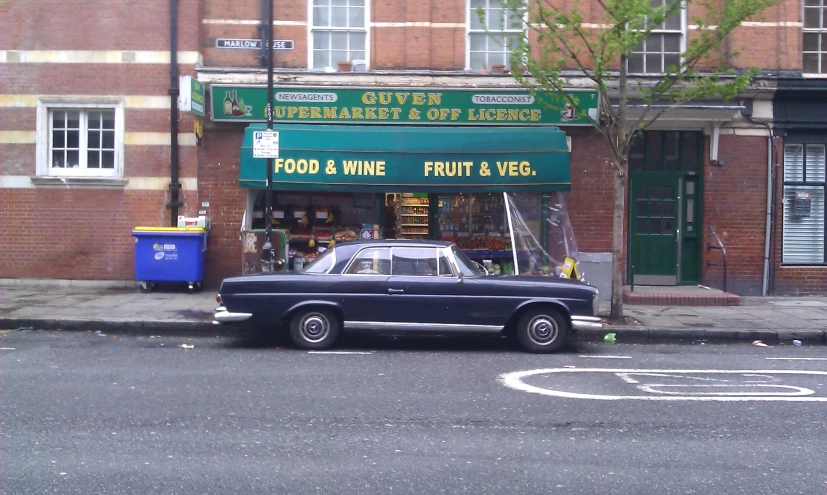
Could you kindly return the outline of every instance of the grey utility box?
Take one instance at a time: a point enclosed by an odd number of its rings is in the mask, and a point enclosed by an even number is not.
[[[585,278],[585,282],[597,288],[600,292],[600,299],[603,301],[611,301],[612,289],[612,253],[581,253],[579,255],[578,270],[579,274]]]

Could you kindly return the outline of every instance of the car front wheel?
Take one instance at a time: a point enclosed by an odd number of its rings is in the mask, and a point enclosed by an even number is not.
[[[517,326],[516,333],[517,338],[522,347],[530,352],[539,353],[549,353],[560,349],[568,338],[569,326],[559,311],[547,308],[529,310],[521,316]]]
[[[300,348],[313,350],[326,349],[332,346],[337,338],[339,333],[339,320],[333,312],[327,309],[317,308],[300,310],[290,319],[290,335],[295,345]]]

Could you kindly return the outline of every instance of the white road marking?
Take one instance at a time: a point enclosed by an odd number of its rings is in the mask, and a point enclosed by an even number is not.
[[[15,348],[0,348],[0,350],[15,350]]]
[[[631,359],[631,356],[622,356],[602,355],[580,355],[577,357],[581,358],[585,358],[606,359]]]
[[[754,376],[761,375],[776,380],[779,375],[826,376],[827,372],[819,371],[785,370],[665,370],[552,368],[530,370],[507,373],[500,375],[499,380],[504,386],[516,390],[537,394],[556,397],[599,400],[690,401],[771,401],[802,402],[827,402],[827,397],[802,397],[802,395],[813,395],[814,391],[801,387],[782,385],[763,385],[752,382],[746,384],[732,383],[726,378],[697,377],[683,376],[689,374]],[[642,391],[657,395],[633,396],[587,394],[554,390],[523,383],[524,378],[539,375],[562,374],[567,373],[613,373],[627,383],[636,384],[640,382],[629,375],[635,375],[686,380],[685,379],[720,383],[683,385],[667,384],[644,384],[636,388]],[[689,395],[685,392],[668,392],[653,387],[738,387],[732,392],[705,392],[701,395]],[[742,389],[761,387],[784,388],[785,392],[747,392]]]
[[[350,351],[308,351],[308,353],[313,354],[322,354],[343,355],[370,355],[374,353],[372,352]]]
[[[827,361],[827,358],[780,358],[776,357],[776,358],[769,357],[764,359],[771,360],[792,360],[811,361]]]

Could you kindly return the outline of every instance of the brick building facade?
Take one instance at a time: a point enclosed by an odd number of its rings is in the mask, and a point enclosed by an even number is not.
[[[63,2],[10,0],[1,5],[0,63],[0,278],[43,278],[123,281],[134,279],[132,228],[139,225],[171,225],[171,183],[170,95],[171,5],[177,5],[177,72],[200,80],[213,97],[266,85],[261,50],[228,48],[220,40],[261,39],[265,0],[148,0],[144,2]],[[638,283],[723,285],[719,256],[711,226],[728,251],[727,290],[744,295],[775,293],[824,293],[827,286],[824,252],[824,169],[821,122],[789,110],[783,127],[775,124],[781,86],[785,88],[783,105],[812,105],[823,93],[818,79],[807,77],[820,70],[820,44],[814,49],[806,36],[820,31],[803,16],[801,0],[784,2],[736,31],[721,48],[739,68],[758,66],[763,70],[749,91],[733,102],[697,102],[666,113],[646,135],[631,163],[626,274]],[[518,93],[520,89],[509,74],[484,74],[496,64],[508,62],[503,50],[485,41],[473,8],[495,9],[495,0],[440,0],[399,2],[306,0],[275,2],[274,39],[293,41],[292,50],[275,50],[275,90],[328,92],[342,98],[351,89],[376,92],[414,89],[451,95],[469,91]],[[181,113],[177,128],[181,215],[194,216],[204,211],[212,220],[206,267],[207,286],[242,271],[241,231],[250,230],[255,188],[240,186],[240,153],[249,119],[220,118],[210,98],[200,140],[195,138],[193,114]],[[588,126],[572,126],[559,124],[571,141],[569,211],[581,253],[610,252],[613,183],[609,152],[599,134]],[[683,44],[695,34],[691,11],[663,32],[659,50],[649,45],[640,56],[643,80],[673,55],[666,45]],[[788,181],[797,155],[821,167],[822,174]],[[796,187],[810,193],[810,217],[790,216]],[[677,271],[648,263],[666,248]],[[586,22],[600,24],[598,7],[583,5]],[[338,60],[358,60],[354,72],[338,72]],[[808,250],[810,236],[822,249]],[[575,77],[571,90],[583,89]]]

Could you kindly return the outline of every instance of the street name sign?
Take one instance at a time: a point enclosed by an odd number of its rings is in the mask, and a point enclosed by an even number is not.
[[[262,49],[264,45],[263,41],[259,39],[216,39],[216,48],[229,49]],[[273,49],[278,50],[292,50],[294,47],[294,40],[273,40]]]

